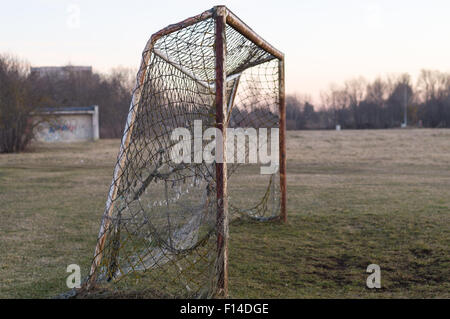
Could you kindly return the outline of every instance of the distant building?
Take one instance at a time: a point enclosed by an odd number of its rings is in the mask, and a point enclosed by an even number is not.
[[[67,78],[71,74],[76,74],[81,75],[85,74],[89,75],[92,74],[92,66],[75,66],[69,65],[67,66],[53,66],[35,67],[31,67],[30,71],[32,75],[36,74],[39,77],[45,77],[47,76],[61,78]]]
[[[33,116],[34,121],[39,121],[45,117],[46,121],[36,126],[35,131],[35,140],[42,142],[67,142],[88,141],[99,140],[99,125],[98,106],[90,106],[88,107],[65,107],[41,109],[39,113],[35,113]]]

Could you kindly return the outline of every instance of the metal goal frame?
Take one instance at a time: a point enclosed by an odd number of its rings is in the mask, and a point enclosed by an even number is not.
[[[146,67],[152,54],[156,54],[170,63],[171,60],[152,49],[156,41],[162,37],[207,19],[213,18],[215,26],[215,97],[216,127],[221,131],[225,141],[227,122],[227,110],[226,83],[227,79],[226,68],[226,36],[225,29],[227,24],[246,38],[278,60],[279,149],[280,201],[280,209],[279,220],[285,223],[287,219],[286,206],[286,120],[285,99],[285,61],[284,54],[272,46],[243,22],[225,6],[216,6],[198,15],[169,26],[152,35],[145,47],[141,63],[141,71],[137,79],[131,103],[130,110],[140,99],[140,88],[145,80],[146,74]],[[228,294],[228,209],[226,147],[224,142],[222,155],[224,156],[222,163],[216,163],[216,187],[217,209],[216,221],[217,233],[217,257],[218,263],[216,267],[217,279],[217,289],[216,296],[225,298]],[[127,151],[130,141],[137,112],[129,112],[114,174],[101,224],[97,243],[89,277],[86,283],[88,288],[94,284],[96,279],[96,270],[100,263],[106,238],[106,230],[110,226],[114,205],[114,200],[117,196],[118,186],[127,156]],[[187,74],[186,70],[178,69]]]

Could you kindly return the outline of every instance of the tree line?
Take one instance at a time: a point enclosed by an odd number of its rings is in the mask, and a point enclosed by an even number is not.
[[[316,110],[309,97],[294,95],[288,95],[286,99],[286,117],[287,129],[293,130],[312,129],[333,129],[338,125],[345,129],[377,129],[398,128],[405,120],[405,107],[407,116],[407,124],[411,126],[434,128],[450,128],[450,73],[431,70],[422,70],[416,84],[412,84],[410,75],[405,74],[383,78],[378,78],[370,82],[361,77],[347,81],[341,86],[332,86],[326,91],[321,93],[319,106]]]
[[[338,124],[344,129],[375,129],[398,128],[404,122],[405,106],[407,111],[407,124],[414,126],[436,128],[450,128],[450,74],[438,71],[423,70],[418,78],[417,83],[413,84],[408,74],[378,78],[370,82],[361,77],[347,81],[341,86],[332,86],[320,96],[320,103],[317,108],[308,97],[296,95],[288,95],[286,99],[286,119],[287,129],[293,130],[314,129],[334,129]],[[40,123],[31,121],[31,114],[41,107],[54,107],[99,105],[100,138],[121,138],[131,99],[135,74],[132,70],[124,68],[116,68],[107,73],[89,72],[73,72],[64,77],[40,76],[30,73],[30,64],[13,56],[0,55],[0,153],[22,151],[33,138],[33,128]]]

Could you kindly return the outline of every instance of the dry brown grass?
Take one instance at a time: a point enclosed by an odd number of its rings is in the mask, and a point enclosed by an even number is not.
[[[292,298],[329,297],[333,298],[362,297],[449,297],[450,187],[450,130],[373,130],[367,131],[288,131],[288,224],[237,222],[231,229],[230,252],[230,292],[232,297],[285,297]],[[74,262],[81,266],[83,275],[87,274],[119,144],[119,140],[104,140],[93,143],[62,145],[35,145],[28,153],[0,155],[0,297],[49,297],[65,291],[66,266]],[[365,288],[366,268],[371,263],[380,264],[382,272],[382,290],[375,291]],[[251,196],[258,185],[251,185],[251,179],[241,174],[234,176],[233,186],[242,189],[245,196]]]

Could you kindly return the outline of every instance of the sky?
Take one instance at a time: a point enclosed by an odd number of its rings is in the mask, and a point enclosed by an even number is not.
[[[0,0],[0,53],[14,54],[36,66],[59,65],[91,65],[97,71],[105,72],[115,67],[122,66],[137,69],[143,48],[151,35],[166,26],[202,12],[216,5],[224,4],[261,36],[286,55],[286,93],[308,95],[315,101],[319,100],[320,92],[328,89],[331,84],[341,84],[347,80],[361,76],[369,80],[390,74],[410,73],[415,81],[421,69],[434,69],[450,73],[450,1],[426,0],[419,1],[331,0],[248,0],[215,2],[211,1],[128,0],[124,1],[107,0]]]

